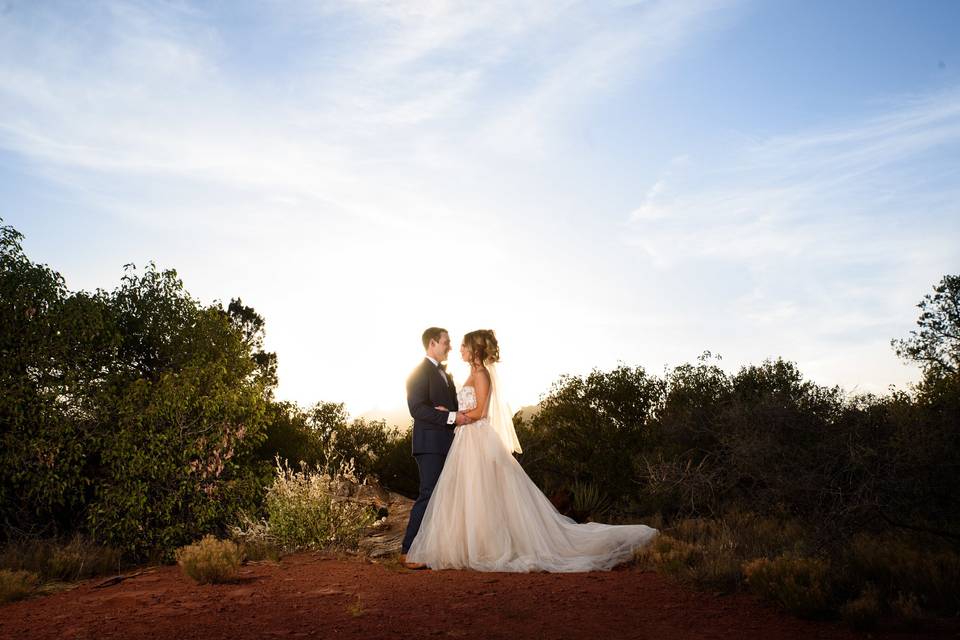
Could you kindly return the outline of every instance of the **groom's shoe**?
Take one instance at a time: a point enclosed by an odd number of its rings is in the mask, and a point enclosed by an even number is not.
[[[406,554],[400,554],[400,562],[407,568],[413,570],[419,570],[428,569],[427,565],[421,563],[409,562],[406,559]]]

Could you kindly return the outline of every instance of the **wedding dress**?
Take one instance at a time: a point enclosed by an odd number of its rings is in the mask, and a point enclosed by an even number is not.
[[[487,417],[457,428],[442,471],[427,507],[418,533],[407,554],[407,562],[423,563],[434,569],[450,568],[508,572],[579,572],[608,569],[631,558],[634,550],[647,544],[659,534],[658,530],[644,525],[609,525],[597,523],[578,523],[560,513],[529,477],[511,453],[520,450],[507,404],[502,401],[495,366],[487,365],[491,376],[491,391]],[[464,386],[458,392],[459,409],[470,410],[478,404],[473,386]]]

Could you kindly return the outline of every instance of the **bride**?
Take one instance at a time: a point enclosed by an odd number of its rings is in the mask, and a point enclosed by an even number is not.
[[[499,346],[493,330],[476,330],[465,335],[460,349],[462,358],[471,365],[471,373],[457,394],[459,408],[475,421],[456,428],[454,439],[419,529],[406,556],[408,562],[424,564],[434,569],[448,568],[511,572],[547,571],[552,572],[576,572],[609,569],[631,557],[635,549],[649,543],[660,532],[645,525],[610,525],[595,523],[579,524],[559,512],[526,474],[512,454],[521,450],[498,377]]]

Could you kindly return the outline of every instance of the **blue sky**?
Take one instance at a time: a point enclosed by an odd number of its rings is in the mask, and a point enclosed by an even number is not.
[[[279,353],[282,399],[345,401],[354,414],[403,406],[403,379],[419,357],[418,334],[428,325],[447,326],[456,340],[473,328],[497,329],[515,404],[532,403],[560,375],[630,363],[658,372],[711,350],[727,370],[777,355],[795,361],[809,378],[857,392],[907,385],[918,373],[895,358],[888,341],[914,328],[917,302],[941,276],[960,268],[960,3],[952,2],[406,2],[22,2],[0,0],[0,216],[25,234],[28,255],[63,272],[71,289],[113,288],[127,262],[177,268],[189,291],[205,302],[240,296],[268,320],[268,346]]]

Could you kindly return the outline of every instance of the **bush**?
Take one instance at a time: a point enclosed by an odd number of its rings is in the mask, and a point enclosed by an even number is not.
[[[678,577],[697,586],[716,590],[735,591],[743,581],[742,565],[748,560],[760,556],[775,556],[788,551],[798,552],[806,548],[802,528],[790,521],[785,522],[745,512],[731,512],[718,519],[693,518],[683,519],[670,526],[661,524],[657,527],[666,532],[659,547],[655,544],[637,554],[637,558],[641,565]]]
[[[249,561],[256,561],[269,560],[275,562],[279,561],[283,554],[282,550],[279,546],[268,543],[261,543],[254,541],[249,541],[239,545],[244,558]]]
[[[693,568],[703,560],[703,549],[697,545],[682,541],[667,535],[661,534],[656,537],[653,542],[639,549],[635,553],[634,558],[640,567],[655,570],[659,572],[685,579],[691,576]]]
[[[845,603],[840,609],[840,613],[843,620],[852,627],[859,630],[865,630],[873,628],[876,624],[881,614],[881,600],[879,591],[874,585],[868,584],[858,597]]]
[[[297,463],[304,462],[309,468],[318,467],[329,470],[339,466],[342,462],[352,460],[355,475],[359,481],[376,478],[381,485],[410,497],[417,496],[419,485],[419,473],[411,453],[411,431],[388,426],[384,420],[351,419],[342,403],[320,402],[305,410],[292,403],[272,403],[268,412],[267,438],[258,449],[256,458],[272,462],[277,457]]]
[[[0,504],[1,536],[17,530],[52,537],[80,531],[135,558],[158,552],[169,560],[173,549],[203,533],[221,529],[228,515],[262,499],[261,484],[249,455],[262,438],[263,414],[275,377],[271,354],[262,353],[262,319],[237,301],[225,311],[220,304],[202,305],[187,293],[174,270],[159,270],[151,264],[141,273],[128,264],[120,285],[112,291],[69,292],[61,275],[28,259],[19,243],[22,236],[10,227],[0,227],[0,348]]]
[[[262,519],[258,521],[241,511],[238,515],[239,524],[231,525],[229,529],[231,538],[241,547],[245,558],[249,560],[259,560],[268,559],[276,561],[282,556],[282,550],[280,544],[270,530],[269,522]]]
[[[0,569],[0,603],[12,602],[26,597],[32,594],[36,589],[39,584],[39,576],[32,572],[26,571],[13,571],[5,569]]]
[[[640,368],[621,366],[607,373],[595,370],[585,377],[563,376],[553,386],[528,425],[518,420],[518,435],[522,438],[524,450],[521,461],[528,474],[547,493],[569,484],[571,479],[592,483],[614,502],[628,500],[636,490],[636,486],[627,470],[631,469],[634,456],[646,448],[649,430],[648,424],[662,396],[663,383]]]
[[[374,509],[343,494],[344,485],[358,484],[349,461],[330,471],[320,469],[310,470],[305,463],[301,463],[301,472],[296,472],[289,468],[287,461],[280,462],[279,456],[276,460],[276,476],[266,495],[266,518],[257,523],[246,515],[240,515],[245,525],[232,527],[233,536],[245,541],[276,545],[285,550],[294,550],[310,548],[356,548],[363,531],[377,519]]]
[[[610,504],[608,497],[593,483],[576,481],[571,488],[572,498],[572,517],[581,522],[587,519],[596,520],[600,518],[608,511]]]
[[[945,546],[934,547],[931,541],[915,539],[899,534],[890,533],[882,535],[857,534],[851,542],[848,564],[849,580],[860,583],[876,584],[882,596],[894,610],[898,609],[914,618],[914,611],[921,605],[928,609],[938,611],[946,615],[955,615],[960,608],[960,554]],[[901,599],[900,605],[893,607],[893,601]]]
[[[743,568],[748,585],[753,592],[768,600],[776,603],[792,613],[805,617],[817,616],[828,611],[831,599],[831,585],[829,581],[830,565],[828,561],[816,558],[792,556],[785,554],[773,559],[759,558],[746,563]]]
[[[121,554],[118,549],[97,544],[78,533],[68,540],[50,539],[29,539],[11,540],[0,552],[0,568],[12,570],[26,570],[37,574],[42,581],[50,581],[54,580],[70,582],[96,576],[118,572],[121,564]]]
[[[175,553],[176,560],[186,575],[201,584],[230,582],[235,580],[239,568],[243,559],[240,547],[230,540],[218,540],[215,536],[207,534],[200,542],[177,549]]]
[[[909,627],[913,627],[919,624],[924,618],[924,614],[916,595],[912,593],[906,593],[900,592],[889,602],[891,610],[901,623]]]

